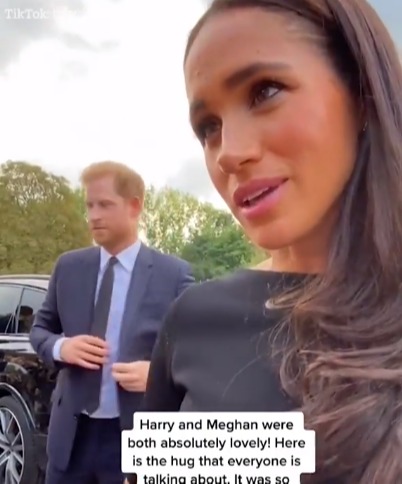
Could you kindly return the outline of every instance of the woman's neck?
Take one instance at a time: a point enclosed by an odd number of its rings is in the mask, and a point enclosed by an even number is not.
[[[304,273],[302,274],[319,274],[325,271],[326,263],[326,257],[323,257],[318,254],[301,254],[291,248],[287,248],[272,252],[268,271],[269,270],[277,272]],[[268,261],[267,266],[268,268]]]
[[[313,274],[319,274],[325,271],[327,264],[329,248],[329,237],[314,237],[310,236],[292,245],[275,250],[270,250],[270,257],[258,265],[255,269],[260,270],[266,270],[278,272]]]
[[[337,214],[335,207],[332,212],[327,214],[324,221],[303,237],[295,241],[291,245],[275,250],[269,251],[272,259],[270,270],[280,272],[290,272],[308,274],[321,274],[326,270],[327,266],[333,231],[336,224]]]

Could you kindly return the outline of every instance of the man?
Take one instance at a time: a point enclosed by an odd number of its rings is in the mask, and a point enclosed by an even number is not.
[[[31,344],[44,361],[61,369],[53,396],[47,448],[48,455],[47,484],[88,484],[94,482],[102,484],[123,484],[124,478],[121,469],[121,429],[131,429],[133,425],[133,413],[139,407],[146,385],[151,354],[158,331],[170,304],[194,280],[188,263],[180,259],[159,253],[140,242],[138,238],[138,222],[142,211],[145,191],[144,182],[138,174],[124,165],[112,162],[101,162],[90,166],[82,173],[82,181],[85,192],[89,225],[98,246],[65,253],[57,261],[49,285],[47,296],[42,308],[37,314],[30,334]]]

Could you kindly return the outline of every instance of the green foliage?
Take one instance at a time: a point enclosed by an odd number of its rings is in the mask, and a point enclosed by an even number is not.
[[[254,267],[258,265],[269,258],[270,256],[269,254],[262,250],[258,248],[254,248],[254,252],[248,264],[247,263],[248,267]]]
[[[255,249],[245,237],[241,229],[230,214],[207,203],[202,203],[192,196],[170,188],[157,191],[151,187],[145,203],[144,220],[144,225],[149,243],[164,252],[173,254],[183,258],[191,263],[197,280],[204,280],[219,276],[244,266],[248,266],[256,253]]]
[[[150,245],[163,252],[177,255],[181,254],[183,248],[198,224],[199,209],[201,204],[195,197],[167,187],[158,191],[152,185],[147,191],[144,205],[143,224]]]
[[[0,217],[3,229],[0,244],[0,273],[50,273],[56,259],[62,252],[72,249],[89,245],[91,241],[85,220],[82,215],[75,192],[70,187],[66,179],[48,173],[41,168],[24,162],[13,162],[9,161],[1,166],[0,179]]]

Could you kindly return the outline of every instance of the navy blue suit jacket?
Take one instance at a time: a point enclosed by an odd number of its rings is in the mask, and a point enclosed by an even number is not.
[[[76,432],[78,415],[82,412],[83,403],[80,398],[84,393],[82,389],[85,381],[83,376],[87,370],[71,365],[56,362],[53,358],[53,347],[57,339],[63,334],[68,337],[90,333],[100,259],[100,250],[97,246],[65,253],[61,256],[57,262],[50,281],[47,296],[42,308],[37,313],[30,335],[31,344],[41,359],[46,363],[60,368],[57,384],[54,392],[48,438],[48,456],[53,465],[62,470],[67,468]],[[156,338],[170,304],[180,295],[187,286],[194,282],[190,265],[186,262],[175,257],[163,254],[142,244],[137,258],[128,292],[122,326],[118,362],[129,362],[143,360],[150,360]],[[133,414],[141,404],[143,393],[127,392],[119,386],[118,392],[121,424],[122,429],[133,428]]]

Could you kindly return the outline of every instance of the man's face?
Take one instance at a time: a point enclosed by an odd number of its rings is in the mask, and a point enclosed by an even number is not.
[[[93,238],[97,244],[107,248],[115,245],[128,238],[136,228],[141,210],[141,204],[139,199],[128,200],[120,196],[116,191],[114,178],[111,176],[103,176],[86,183],[85,189],[87,212],[89,225]]]

